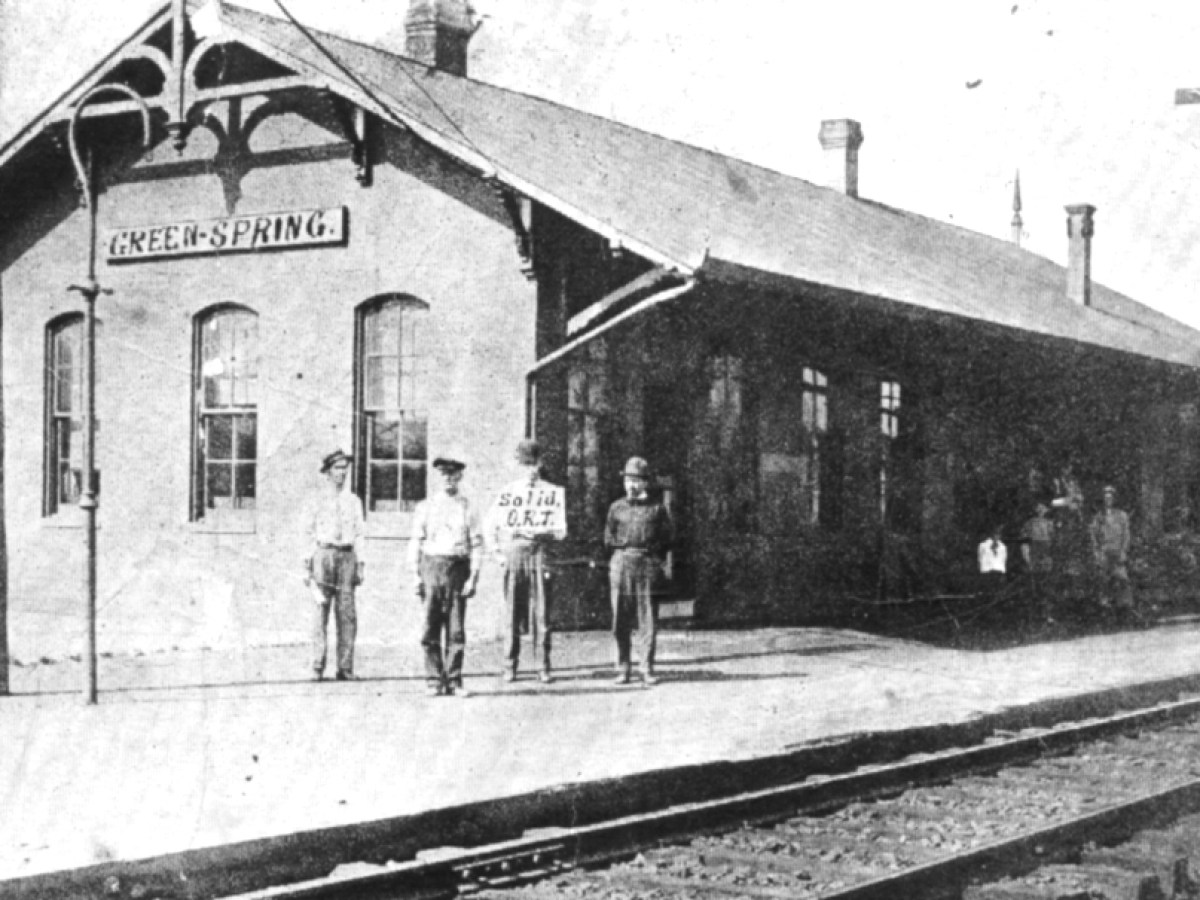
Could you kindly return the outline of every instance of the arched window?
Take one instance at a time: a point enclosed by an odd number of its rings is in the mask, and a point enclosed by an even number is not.
[[[49,323],[46,330],[45,405],[45,460],[44,513],[51,516],[63,508],[77,505],[82,489],[83,420],[85,399],[83,393],[83,346],[84,318],[82,314],[75,313],[62,316]]]
[[[194,344],[194,426],[195,430],[192,519],[200,520],[219,510],[252,510],[256,507],[257,487],[257,418],[259,350],[257,313],[243,307],[225,305],[205,311],[196,318]]]
[[[425,351],[422,332],[428,306],[423,301],[402,294],[388,294],[363,303],[358,309],[356,342],[355,443],[357,490],[364,500],[366,514],[411,511],[426,495],[428,452],[428,405],[426,399]]]

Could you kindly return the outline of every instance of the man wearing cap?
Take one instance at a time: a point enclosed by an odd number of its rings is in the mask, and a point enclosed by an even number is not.
[[[475,594],[482,559],[483,537],[478,515],[473,505],[458,490],[465,464],[451,456],[439,456],[431,465],[437,471],[438,489],[433,496],[419,503],[415,509],[409,553],[409,564],[414,577],[416,593],[424,603],[425,619],[421,642],[425,653],[427,692],[432,696],[442,695],[465,697],[470,693],[463,688],[462,672],[465,643],[465,602]]]
[[[1133,595],[1127,564],[1131,540],[1131,530],[1128,514],[1115,506],[1116,490],[1111,484],[1103,488],[1103,507],[1095,516],[1091,524],[1091,537],[1094,559],[1101,583],[1101,604],[1107,607],[1115,600],[1120,611],[1129,613],[1133,608]]]
[[[631,631],[636,621],[642,679],[647,686],[657,683],[653,668],[656,636],[656,613],[650,593],[654,577],[660,571],[668,575],[665,566],[674,535],[670,516],[664,505],[648,496],[649,464],[639,456],[628,459],[623,473],[625,496],[611,504],[605,528],[605,546],[613,551],[610,563],[610,591],[613,614],[613,634],[616,642],[617,684],[629,684],[631,665]]]
[[[504,488],[491,512],[489,530],[504,577],[506,648],[505,682],[516,681],[519,661],[521,632],[526,629],[530,635],[539,681],[551,682],[551,634],[547,618],[549,577],[545,564],[545,547],[551,541],[562,540],[566,535],[565,497],[563,489],[541,479],[541,449],[536,441],[524,440],[517,445],[516,460],[522,471],[521,477]]]
[[[355,587],[362,583],[364,566],[361,556],[364,517],[361,500],[345,487],[352,458],[339,449],[324,457],[320,471],[326,478],[326,484],[307,509],[304,531],[313,548],[305,560],[305,583],[311,587],[314,601],[311,635],[312,639],[311,661],[314,681],[323,679],[326,662],[327,626],[331,603],[334,609],[337,632],[336,679],[355,680],[353,661],[356,626]]]

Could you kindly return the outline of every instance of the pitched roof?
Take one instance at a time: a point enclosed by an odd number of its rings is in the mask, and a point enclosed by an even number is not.
[[[409,128],[453,155],[654,261],[699,275],[720,263],[939,312],[1200,368],[1200,333],[1098,283],[1093,286],[1093,306],[1083,307],[1066,298],[1064,268],[1013,244],[833,190],[548,101],[432,69],[376,47],[318,32],[317,37],[334,62],[291,23],[227,5],[221,16],[229,35],[302,74],[325,79],[331,88],[389,120]],[[0,147],[0,164],[11,154]]]

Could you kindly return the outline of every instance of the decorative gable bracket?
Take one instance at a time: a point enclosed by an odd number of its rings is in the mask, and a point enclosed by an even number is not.
[[[79,99],[86,90],[112,76],[123,67],[131,68],[148,62],[157,69],[163,83],[159,93],[142,97],[149,108],[165,114],[165,126],[175,148],[180,154],[186,148],[189,132],[204,119],[204,108],[214,102],[259,95],[272,95],[301,88],[329,90],[326,80],[290,74],[280,74],[215,86],[201,87],[198,80],[199,65],[212,53],[222,51],[239,41],[221,33],[219,20],[203,21],[205,10],[194,17],[194,23],[213,33],[201,38],[190,30],[182,0],[175,0],[171,21],[171,52],[167,53],[154,43],[156,33],[161,35],[162,19],[151,23],[135,40],[141,40],[112,57],[101,74],[82,84],[74,95],[66,98],[52,117],[56,121],[65,122],[71,119]],[[90,105],[80,112],[83,119],[125,114],[137,111],[138,105],[131,99]]]
[[[520,272],[528,279],[532,280],[536,278],[536,271],[534,245],[532,233],[533,200],[517,193],[507,186],[493,179],[490,183],[502,202],[514,231],[518,253],[521,260]]]
[[[364,109],[333,96],[335,111],[344,133],[351,146],[351,160],[355,167],[355,177],[362,188],[370,187],[373,182],[373,160],[370,153],[370,118]]]

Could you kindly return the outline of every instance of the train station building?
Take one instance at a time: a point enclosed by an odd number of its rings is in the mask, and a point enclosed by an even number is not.
[[[13,649],[17,656],[76,635],[84,550],[79,513],[82,303],[66,288],[84,278],[89,236],[67,148],[67,128],[79,99],[99,83],[122,83],[147,100],[154,118],[152,148],[140,150],[137,107],[114,93],[89,102],[77,125],[99,180],[99,302],[97,408],[101,649],[287,640],[306,629],[299,508],[320,483],[319,459],[339,446],[354,454],[353,484],[367,511],[366,581],[359,595],[363,639],[416,641],[416,614],[403,564],[413,507],[428,491],[431,459],[451,450],[467,459],[466,493],[485,505],[512,476],[514,445],[529,434],[545,447],[549,478],[567,487],[569,533],[555,564],[557,628],[603,627],[609,621],[601,527],[628,455],[647,456],[679,526],[673,605],[704,623],[850,621],[861,598],[959,590],[983,532],[1026,516],[1030,470],[1073,464],[1094,509],[1100,484],[1115,483],[1143,541],[1190,526],[1200,495],[1196,442],[1200,334],[1090,279],[1094,208],[1069,206],[1067,268],[1018,247],[857,196],[861,126],[847,119],[820,125],[830,171],[821,186],[469,78],[470,11],[458,0],[413,0],[405,56],[225,4],[166,6],[0,150],[0,301],[3,311],[4,466]],[[499,630],[499,577],[486,571],[468,625],[479,635]]]

